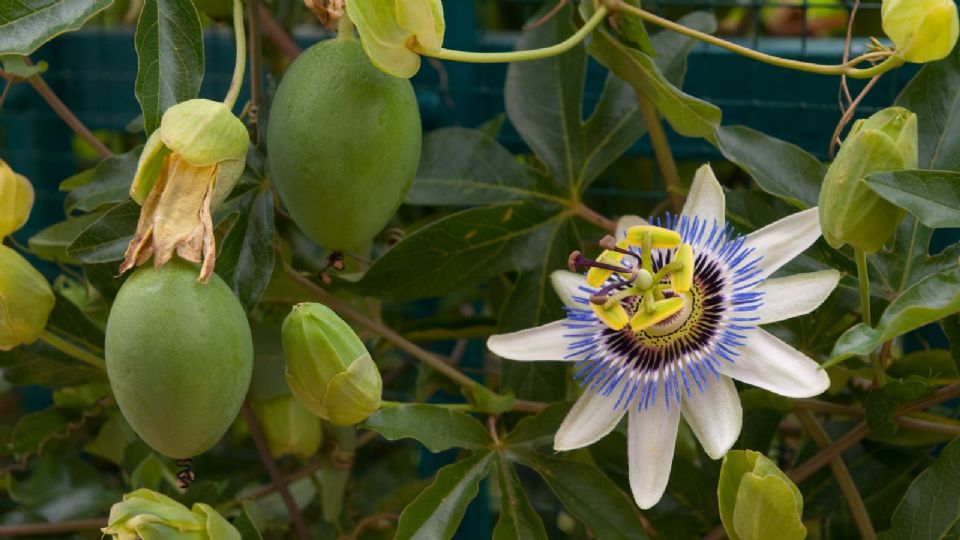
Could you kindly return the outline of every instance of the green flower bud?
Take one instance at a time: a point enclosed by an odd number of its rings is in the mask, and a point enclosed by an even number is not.
[[[4,161],[0,158],[0,239],[11,234],[21,228],[27,222],[34,200],[34,192],[31,184],[25,177],[14,172]]]
[[[124,495],[123,501],[113,505],[109,515],[108,526],[101,529],[104,535],[109,535],[117,540],[135,540],[140,538],[154,540],[180,539],[199,540],[241,540],[240,532],[209,505],[196,502],[191,510],[171,498],[148,489],[139,489]]]
[[[365,52],[376,67],[393,76],[405,78],[411,77],[419,70],[420,57],[414,50],[418,48],[428,51],[438,51],[442,45],[445,29],[443,9],[440,0],[352,0],[347,3],[347,13],[358,29]]]
[[[905,214],[903,210],[881,198],[866,185],[864,178],[874,172],[910,169],[916,168],[918,163],[918,132],[916,115],[902,107],[891,107],[855,123],[835,160],[828,169],[819,197],[820,221],[824,237],[831,246],[838,249],[847,243],[867,253],[877,252],[892,236]]]
[[[282,337],[286,368],[286,379],[294,396],[313,414],[340,426],[353,425],[365,419],[380,407],[382,381],[377,366],[355,332],[329,308],[320,304],[307,303],[296,305],[283,323]]]
[[[288,454],[305,459],[315,455],[322,441],[322,427],[320,421],[307,410],[290,393],[265,400],[252,401],[251,406],[262,428],[272,455],[277,458]]]
[[[25,259],[9,247],[0,245],[0,350],[8,351],[18,346],[32,343],[38,339],[42,333],[55,302],[55,297],[46,279]]]
[[[883,0],[881,10],[883,30],[895,44],[897,56],[908,62],[924,63],[939,60],[950,54],[960,35],[960,20],[957,7],[953,0]]]
[[[171,106],[163,115],[160,126],[148,139],[141,154],[130,192],[131,197],[143,206],[136,233],[129,245],[120,268],[121,273],[145,263],[153,256],[158,267],[167,263],[175,253],[185,260],[197,263],[203,262],[199,281],[206,282],[213,273],[216,253],[211,211],[221,204],[233,189],[243,172],[249,139],[245,126],[223,103],[202,99],[193,99]]]

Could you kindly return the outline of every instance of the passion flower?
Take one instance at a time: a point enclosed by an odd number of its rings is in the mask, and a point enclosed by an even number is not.
[[[34,200],[34,193],[31,183],[25,177],[14,172],[7,163],[0,159],[0,240],[18,230],[25,224],[28,219]]]
[[[286,364],[286,378],[293,395],[313,414],[340,426],[353,425],[365,419],[380,407],[382,381],[378,368],[355,332],[334,312],[320,303],[297,304],[283,323],[282,331],[283,347]]]
[[[155,266],[163,266],[176,254],[185,260],[202,264],[198,281],[207,282],[214,271],[216,250],[211,211],[221,204],[231,192],[243,172],[249,139],[245,126],[223,103],[202,99],[193,99],[170,107],[163,115],[160,126],[148,139],[141,154],[130,192],[131,197],[142,206],[139,222],[120,267],[121,273],[147,262],[153,256]]]
[[[840,275],[834,270],[770,279],[770,275],[812,244],[821,235],[816,207],[785,218],[746,236],[739,235],[724,221],[724,194],[708,165],[698,171],[682,214],[657,225],[680,236],[679,247],[653,247],[656,232],[638,218],[622,219],[616,237],[623,245],[619,264],[598,263],[581,256],[570,261],[576,270],[600,267],[611,272],[600,285],[575,272],[554,272],[552,282],[566,306],[567,318],[543,326],[489,338],[488,348],[503,358],[524,361],[554,360],[578,363],[576,379],[585,389],[555,435],[554,449],[561,451],[584,447],[604,437],[628,415],[629,481],[638,506],[648,508],[660,500],[669,476],[680,415],[684,416],[708,455],[717,460],[729,450],[738,438],[743,417],[733,378],[790,397],[809,397],[825,391],[830,381],[819,364],[758,326],[806,314],[821,304],[837,284]],[[609,307],[617,303],[631,324],[613,325],[593,306]],[[660,302],[679,299],[680,308]]]

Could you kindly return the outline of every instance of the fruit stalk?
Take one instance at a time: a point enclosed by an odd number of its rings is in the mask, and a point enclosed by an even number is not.
[[[236,61],[232,79],[224,103],[227,107],[232,109],[238,98],[242,86],[245,73],[246,57],[246,43],[243,19],[243,9],[242,0],[233,0],[233,18],[236,48]]]

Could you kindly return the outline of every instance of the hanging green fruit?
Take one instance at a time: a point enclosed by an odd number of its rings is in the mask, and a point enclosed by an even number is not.
[[[207,284],[197,283],[197,265],[175,259],[163,267],[144,267],[136,271],[121,288],[112,307],[106,330],[105,358],[110,383],[122,413],[139,436],[158,452],[173,458],[187,458],[206,451],[224,434],[238,413],[250,383],[253,361],[253,350],[250,330],[243,308],[228,286],[215,273]]]
[[[415,174],[419,161],[422,136],[419,111],[410,81],[385,74],[372,65],[357,38],[344,37],[319,43],[304,51],[290,67],[281,82],[271,108],[267,141],[271,176],[285,205],[296,224],[313,240],[330,250],[349,251],[361,248],[383,229],[402,202]]]

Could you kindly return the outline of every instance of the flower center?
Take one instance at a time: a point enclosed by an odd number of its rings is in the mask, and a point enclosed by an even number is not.
[[[642,409],[652,404],[659,387],[669,407],[671,401],[679,404],[682,387],[689,395],[694,387],[703,392],[712,377],[719,376],[721,362],[734,362],[748,330],[756,319],[749,313],[761,304],[760,294],[749,290],[755,285],[757,256],[744,246],[744,237],[738,237],[729,229],[697,219],[667,220],[678,232],[684,243],[678,246],[647,249],[647,254],[633,246],[626,246],[631,256],[609,257],[602,264],[616,268],[603,268],[599,279],[586,278],[591,289],[583,289],[590,296],[578,299],[585,307],[568,309],[569,327],[585,338],[570,345],[570,358],[580,358],[576,379],[589,390],[607,395],[618,392],[617,406],[626,406],[635,400]],[[648,288],[637,287],[638,263],[654,277]],[[644,241],[651,248],[648,236]],[[593,273],[597,266],[588,266]]]

